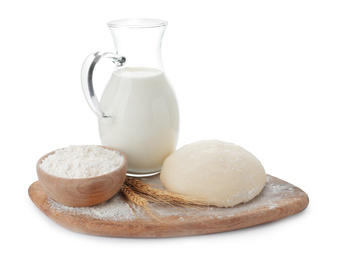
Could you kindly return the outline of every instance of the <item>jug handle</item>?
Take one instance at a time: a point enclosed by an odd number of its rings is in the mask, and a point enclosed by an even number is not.
[[[114,53],[106,52],[94,52],[87,57],[84,62],[81,71],[81,81],[83,92],[88,103],[91,108],[99,118],[106,118],[111,117],[105,113],[101,107],[99,102],[95,94],[93,86],[93,75],[96,64],[103,58],[107,58],[111,59],[114,64],[118,67],[123,66],[125,62],[125,57],[116,55]]]

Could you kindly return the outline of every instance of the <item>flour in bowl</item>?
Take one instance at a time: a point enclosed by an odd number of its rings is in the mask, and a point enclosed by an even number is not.
[[[108,173],[117,169],[122,165],[124,158],[118,151],[109,150],[99,146],[93,145],[73,145],[66,148],[60,149],[54,153],[45,158],[39,166],[43,170],[47,173],[58,177],[69,178],[86,178],[99,176]]]

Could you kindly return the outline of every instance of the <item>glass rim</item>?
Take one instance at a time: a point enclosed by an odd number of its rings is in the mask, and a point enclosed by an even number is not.
[[[107,25],[111,28],[149,28],[166,26],[168,23],[167,21],[158,19],[142,18],[139,18],[135,19],[125,19],[113,20],[107,23]]]

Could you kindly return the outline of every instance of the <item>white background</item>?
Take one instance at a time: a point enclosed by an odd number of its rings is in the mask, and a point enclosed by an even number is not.
[[[314,256],[332,260],[339,257],[340,214],[341,132],[340,116],[341,106],[339,89],[341,85],[341,1],[261,1],[150,1],[125,0],[117,1],[31,1],[4,1],[0,2],[1,56],[0,66],[1,98],[1,133],[0,138],[2,186],[1,191],[1,236],[3,240],[0,254],[12,259],[24,256],[31,259],[170,259],[176,257],[180,259],[214,258],[231,259],[306,259]],[[159,18],[170,22],[164,36],[162,51],[165,70],[177,94],[181,115],[181,129],[178,147],[191,142],[204,139],[217,139],[241,145],[259,158],[268,173],[302,188],[310,197],[309,207],[302,213],[273,223],[237,231],[192,237],[164,239],[130,239],[97,237],[75,233],[58,226],[37,209],[28,197],[28,186],[37,180],[35,163],[44,153],[73,144],[99,144],[97,119],[86,103],[80,84],[80,68],[86,56],[95,51],[112,51],[112,40],[106,25],[109,20],[138,17]]]

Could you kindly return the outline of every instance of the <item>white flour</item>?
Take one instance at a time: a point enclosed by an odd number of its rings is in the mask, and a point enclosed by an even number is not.
[[[107,220],[118,221],[127,220],[135,218],[132,208],[126,203],[124,199],[120,193],[118,193],[111,199],[106,202],[90,207],[69,207],[58,203],[49,198],[48,202],[51,209],[57,210],[59,212],[63,212],[64,214],[79,215],[102,220]]]
[[[68,178],[86,178],[98,176],[111,172],[120,167],[123,162],[123,156],[118,152],[107,149],[94,145],[83,145],[75,146],[76,145],[57,150],[54,154],[50,155],[41,162],[40,168],[49,174],[59,177]]]

